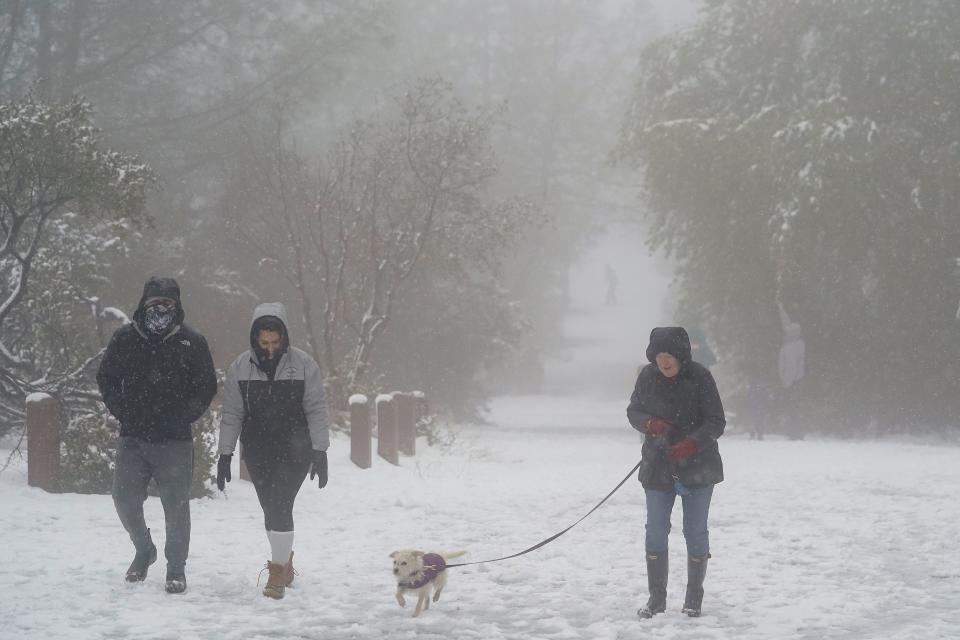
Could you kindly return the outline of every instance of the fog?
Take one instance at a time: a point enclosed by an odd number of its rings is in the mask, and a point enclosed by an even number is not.
[[[230,0],[34,0],[0,2],[0,502],[9,507],[0,524],[0,638],[225,637],[624,638],[639,633],[682,638],[744,638],[943,638],[956,635],[960,578],[943,560],[954,554],[960,397],[960,4],[954,0]],[[411,628],[392,591],[388,554],[394,548],[465,549],[474,561],[515,552],[574,522],[614,486],[620,492],[563,541],[517,561],[454,572],[454,592]],[[709,551],[706,521],[714,484],[720,545],[701,621],[695,587],[663,612],[639,595],[646,575],[702,583]],[[673,522],[675,557],[668,571],[661,549],[676,494],[697,524]],[[268,541],[269,602],[250,584],[266,547]],[[162,599],[187,590],[183,563],[190,540],[190,495],[196,513],[187,599]],[[283,478],[241,484],[240,457],[254,473],[291,472]],[[168,578],[145,578],[162,539]],[[659,522],[642,519],[652,490],[664,494]],[[297,566],[293,573],[293,500],[299,490]],[[151,446],[171,446],[173,465],[149,460]],[[137,554],[129,571],[117,544],[129,535]],[[154,486],[152,466],[176,471]],[[694,563],[683,563],[680,534]]]
[[[668,32],[677,29],[681,29],[694,23],[696,18],[697,12],[702,4],[699,0],[653,0],[649,3],[656,10],[659,15],[663,30]]]
[[[143,282],[151,273],[175,276],[183,288],[188,322],[204,330],[220,368],[245,347],[249,315],[258,301],[281,299],[291,308],[291,336],[319,361],[339,407],[351,392],[420,388],[440,412],[455,419],[481,418],[491,397],[533,392],[548,363],[562,362],[591,288],[607,286],[587,272],[611,264],[626,300],[619,353],[642,365],[644,341],[655,323],[695,326],[717,354],[718,379],[733,411],[763,422],[789,422],[801,412],[846,434],[949,428],[957,374],[951,349],[934,348],[938,384],[915,386],[921,366],[907,345],[918,331],[954,345],[957,299],[955,215],[941,168],[927,161],[948,144],[938,132],[950,113],[911,113],[904,86],[934,105],[952,99],[934,64],[917,60],[890,91],[892,49],[864,40],[872,59],[846,46],[867,34],[853,10],[790,10],[777,20],[737,4],[707,8],[698,2],[530,2],[234,3],[223,11],[183,4],[50,3],[4,7],[0,24],[0,99],[57,104],[78,96],[89,105],[82,117],[100,131],[91,143],[123,153],[125,183],[112,193],[93,185],[25,226],[9,218],[4,263],[3,351],[10,382],[4,387],[4,419],[10,426],[23,419],[23,394],[54,384],[76,389],[75,401],[88,412],[90,366],[76,373],[108,338],[115,309],[132,315]],[[807,367],[801,391],[786,393],[777,366],[789,323],[804,336]],[[916,13],[877,2],[875,31],[892,39]],[[916,124],[915,166],[900,174],[883,162]],[[920,288],[923,314],[914,325],[901,292]],[[34,246],[38,249],[22,272],[9,248]],[[907,52],[940,47],[907,39],[896,45]],[[855,180],[841,177],[850,163],[870,164]],[[599,317],[576,331],[607,335]],[[918,369],[905,383],[895,359]],[[735,40],[740,30],[763,36],[748,43]],[[737,25],[728,35],[709,31],[720,23]],[[794,72],[777,69],[778,60],[797,60]],[[762,94],[747,94],[738,84],[767,87]],[[905,205],[930,217],[914,224]]]

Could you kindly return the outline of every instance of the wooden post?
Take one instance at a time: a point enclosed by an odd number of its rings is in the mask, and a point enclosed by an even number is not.
[[[239,460],[239,479],[247,481],[251,481],[250,475],[246,465],[243,459],[242,452],[242,444],[238,442],[237,449],[238,456]]]
[[[410,393],[415,400],[416,408],[416,420],[418,421],[422,418],[426,417],[429,413],[429,407],[426,400],[425,393],[422,391],[416,390]]]
[[[392,396],[383,394],[377,396],[376,401],[378,424],[378,455],[394,465],[399,465],[398,448],[398,436],[396,414],[396,404]]]
[[[370,419],[369,402],[367,396],[360,394],[355,394],[349,397],[350,415],[350,432],[351,444],[350,457],[352,462],[359,467],[364,469],[372,467],[372,437]]]
[[[426,398],[424,391],[415,390],[410,394],[414,400],[415,408],[415,424],[419,424],[423,420],[427,418],[430,414],[430,410]]]
[[[412,456],[416,454],[416,400],[412,394],[396,392],[393,395],[397,406],[398,440],[398,445],[399,451],[405,455]]]
[[[46,393],[32,393],[26,399],[27,444],[28,454],[28,484],[50,492],[59,492],[60,443],[60,422],[58,401]]]

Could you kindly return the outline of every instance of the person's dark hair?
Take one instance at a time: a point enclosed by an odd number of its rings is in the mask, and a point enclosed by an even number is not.
[[[254,332],[254,335],[258,337],[261,332],[266,331],[279,333],[281,336],[284,335],[285,331],[283,323],[278,318],[271,316],[263,316],[255,321],[253,328]]]

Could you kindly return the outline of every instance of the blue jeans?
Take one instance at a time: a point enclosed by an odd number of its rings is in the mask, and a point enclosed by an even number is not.
[[[683,516],[683,531],[686,542],[688,556],[703,556],[709,554],[709,535],[707,521],[714,485],[689,490],[691,495],[682,496]],[[668,551],[668,535],[671,529],[670,519],[676,496],[674,491],[651,490],[647,488],[646,493],[647,516],[646,525],[646,551],[660,553]]]

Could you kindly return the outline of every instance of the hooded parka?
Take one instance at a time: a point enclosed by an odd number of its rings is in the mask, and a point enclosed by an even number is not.
[[[227,369],[220,431],[219,454],[233,454],[238,438],[243,443],[243,458],[254,456],[261,460],[295,460],[309,458],[310,450],[326,450],[329,445],[329,422],[326,398],[321,371],[316,361],[305,352],[290,345],[286,309],[282,303],[263,303],[256,307],[251,324],[251,348],[240,355]],[[260,318],[277,319],[283,328],[282,344],[279,360],[273,367],[262,364],[257,352],[254,328]]]
[[[723,467],[717,443],[725,428],[725,414],[714,378],[707,368],[692,360],[689,337],[683,327],[657,327],[652,332],[646,355],[650,362],[639,374],[627,411],[628,420],[633,427],[646,434],[646,424],[650,417],[657,416],[666,420],[674,426],[664,439],[647,436],[643,443],[640,479],[645,489],[674,490],[673,471],[685,486],[692,489],[718,483],[723,480]],[[696,453],[684,460],[669,462],[667,455],[668,447],[690,436],[697,444]],[[654,363],[658,353],[670,353],[682,363],[679,373],[672,378],[665,377]]]
[[[102,359],[97,375],[98,386],[103,400],[111,414],[121,423],[120,436],[132,436],[150,443],[192,439],[191,424],[203,415],[217,391],[217,378],[208,345],[204,337],[184,323],[184,313],[180,300],[179,286],[173,278],[151,277],[146,283],[132,323],[123,326],[114,333]],[[175,316],[168,330],[162,335],[153,335],[146,330],[144,323],[145,302],[152,297],[170,298],[176,302]]]

